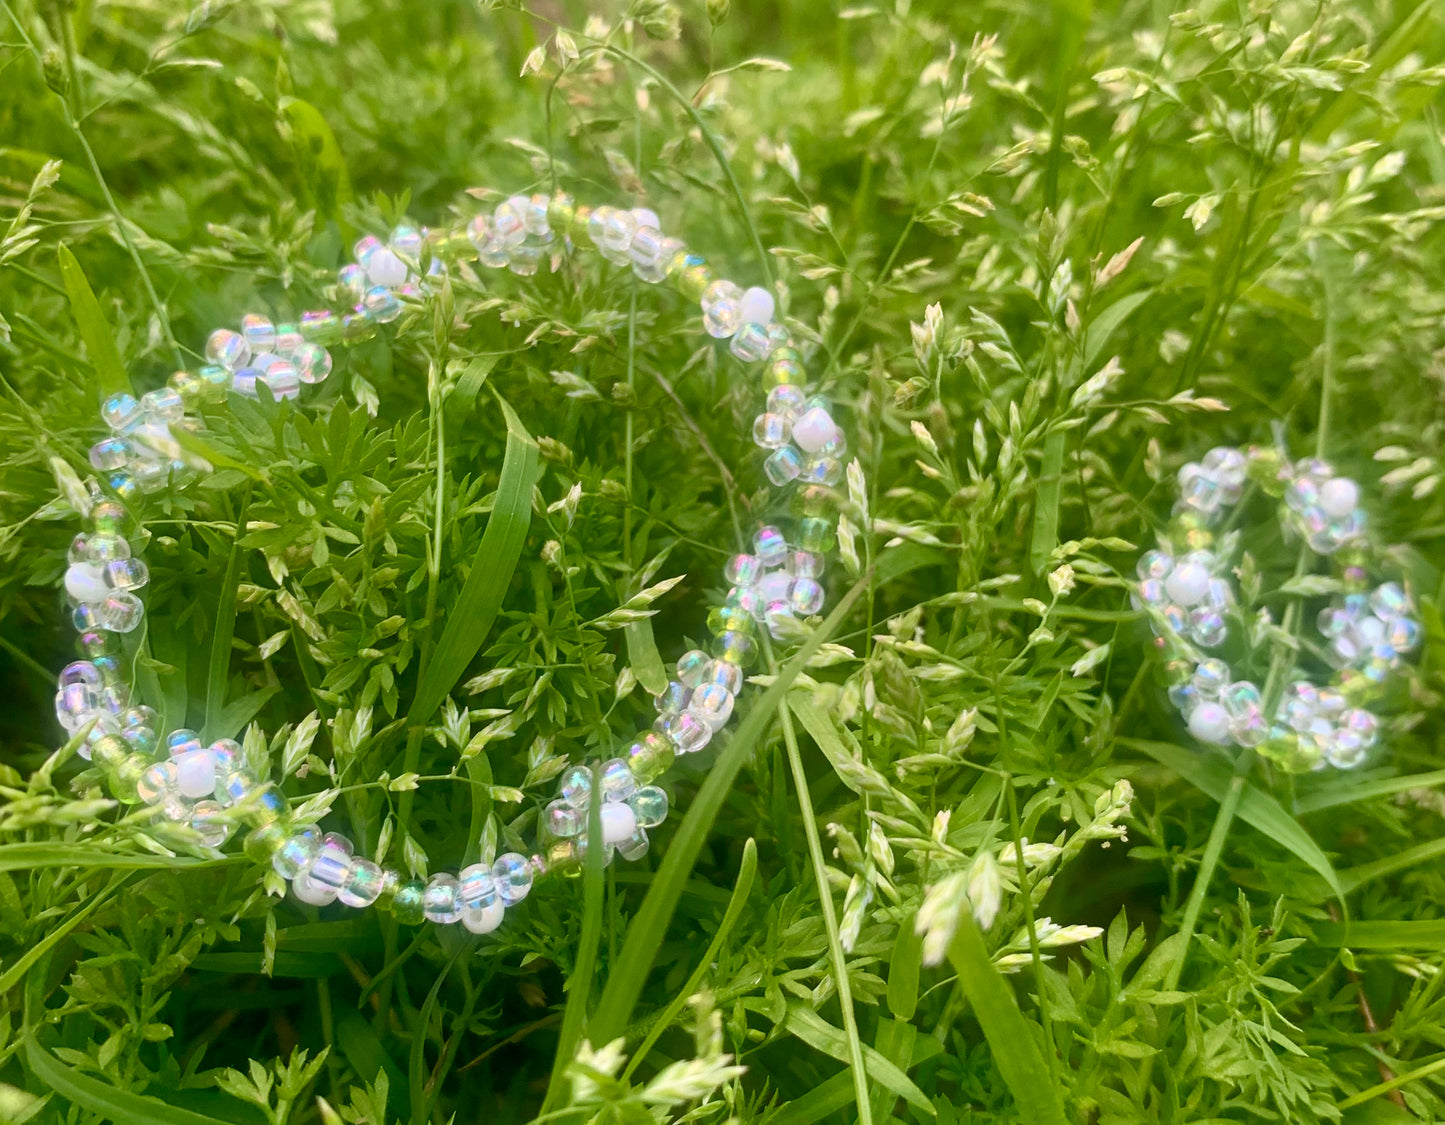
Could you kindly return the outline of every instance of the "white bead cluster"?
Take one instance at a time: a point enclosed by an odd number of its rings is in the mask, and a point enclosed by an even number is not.
[[[1214,553],[1204,550],[1190,552],[1177,559],[1161,550],[1150,550],[1141,557],[1137,566],[1138,582],[1133,594],[1135,608],[1148,607],[1158,612],[1156,628],[1165,628],[1205,648],[1216,648],[1225,641],[1227,634],[1225,615],[1233,600],[1224,565]]]
[[[491,216],[478,215],[471,220],[467,232],[482,265],[495,269],[506,268],[520,276],[533,276],[556,240],[549,217],[553,197],[543,194],[529,196],[515,195],[497,204]],[[651,212],[630,212],[599,206],[594,214],[601,215],[593,238],[599,251],[610,260],[619,261],[618,252],[626,255],[639,223],[639,215],[651,218],[650,228],[656,233],[657,219]],[[644,280],[657,281],[662,277],[648,277],[638,273]]]
[[[1367,709],[1351,705],[1344,686],[1317,687],[1303,679],[1290,684],[1272,718],[1267,717],[1260,688],[1249,680],[1234,681],[1225,661],[1193,655],[1193,646],[1212,650],[1227,641],[1226,615],[1234,604],[1228,564],[1212,551],[1201,547],[1175,557],[1166,550],[1149,550],[1139,560],[1132,604],[1148,611],[1156,636],[1185,644],[1188,678],[1169,691],[1191,734],[1201,742],[1253,747],[1290,769],[1351,768],[1361,765],[1378,739],[1379,719]],[[1240,500],[1253,462],[1283,490],[1285,525],[1304,537],[1309,547],[1327,556],[1362,540],[1364,525],[1358,486],[1318,459],[1284,463],[1263,450],[1220,447],[1181,469],[1175,515],[1186,521],[1180,534],[1207,542],[1213,537],[1200,530]],[[1408,597],[1398,584],[1386,581],[1371,593],[1353,592],[1340,596],[1319,614],[1318,626],[1341,685],[1367,687],[1382,683],[1420,641],[1420,625],[1411,617]],[[1343,581],[1358,591],[1366,576],[1360,566],[1344,566]]]
[[[821,580],[826,562],[822,553],[791,548],[780,529],[770,526],[759,529],[754,538],[753,553],[733,556],[725,566],[725,576],[731,586],[726,603],[750,614],[755,621],[766,626],[774,640],[786,641],[797,637],[799,619],[817,615],[824,605],[825,593]]]
[[[597,780],[603,799],[600,817],[605,864],[610,863],[615,852],[628,860],[637,860],[646,855],[649,845],[647,830],[664,823],[670,803],[664,790],[655,786],[640,786],[628,763],[619,757],[602,763]],[[559,797],[547,806],[543,815],[543,827],[556,840],[577,840],[579,858],[586,855],[586,833],[592,794],[592,770],[579,764],[565,771],[559,783]]]
[[[210,366],[202,369],[201,378],[206,381],[219,380],[230,390],[251,398],[257,397],[259,385],[264,384],[276,399],[294,399],[299,397],[301,386],[321,383],[331,374],[333,360],[326,348],[307,339],[307,333],[334,322],[334,314],[327,312],[310,312],[303,315],[301,325],[277,325],[260,313],[243,316],[239,331],[218,328],[208,339],[205,350]]]
[[[485,934],[495,930],[503,921],[506,908],[524,901],[532,888],[536,871],[535,861],[515,852],[504,853],[490,864],[478,863],[467,866],[456,875],[443,872],[434,874],[423,884],[419,879],[403,882],[399,873],[357,856],[349,839],[340,833],[321,834],[309,827],[288,837],[272,855],[273,869],[290,881],[296,898],[318,907],[337,902],[356,909],[370,906],[385,893],[392,898],[392,911],[404,922],[416,923],[426,920],[445,925],[460,923],[472,933]]]
[[[1351,593],[1337,598],[1319,614],[1317,624],[1320,632],[1329,642],[1328,656],[1335,667],[1357,669],[1372,682],[1381,683],[1400,666],[1402,656],[1416,650],[1421,638],[1421,626],[1410,614],[1412,607],[1407,595],[1397,583],[1387,581],[1370,593]]]
[[[137,796],[172,822],[188,824],[198,832],[204,846],[219,847],[228,839],[235,826],[235,819],[223,816],[223,810],[244,804],[261,822],[272,822],[286,811],[287,801],[276,789],[252,776],[245,768],[240,744],[225,737],[206,746],[196,731],[182,728],[171,731],[162,742],[167,756],[151,764],[135,781]],[[137,707],[123,717],[122,737],[138,750],[148,753],[155,743],[156,713],[148,707]]]
[[[1247,459],[1241,451],[1232,447],[1217,447],[1210,450],[1200,463],[1190,462],[1181,467],[1178,474],[1179,495],[1175,505],[1175,514],[1189,510],[1211,519],[1222,510],[1239,502],[1247,477]]]
[[[1257,747],[1272,738],[1290,743],[1290,760],[1319,770],[1328,766],[1346,770],[1360,766],[1378,738],[1378,718],[1366,709],[1349,707],[1343,693],[1333,688],[1320,688],[1307,681],[1292,681],[1278,705],[1273,723],[1266,722],[1263,697],[1258,686],[1247,680],[1231,681],[1229,667],[1221,660],[1209,659],[1198,663],[1189,681],[1170,688],[1170,698],[1183,715],[1191,735],[1202,742],[1218,745],[1233,743],[1242,747]]]
[[[847,446],[842,430],[831,417],[827,400],[821,396],[805,396],[800,387],[784,384],[773,388],[769,393],[765,411],[754,418],[753,437],[755,444],[770,452],[763,466],[769,480],[779,487],[796,480],[806,484],[833,485],[841,479]]]
[[[1353,480],[1335,475],[1330,465],[1317,459],[1306,459],[1286,467],[1280,475],[1285,481],[1284,501],[1291,517],[1290,522],[1297,533],[1303,536],[1312,550],[1327,555],[1362,539],[1365,528],[1365,513],[1359,506],[1359,487]]]
[[[353,303],[353,311],[379,323],[391,323],[402,314],[402,297],[414,297],[420,293],[424,277],[439,276],[446,269],[442,260],[433,254],[430,247],[431,231],[402,223],[395,227],[386,241],[371,235],[364,236],[353,246],[354,260],[338,271],[338,283],[341,293]]]
[[[72,623],[78,632],[94,629],[102,629],[117,633],[130,633],[140,625],[144,614],[143,604],[135,592],[145,587],[149,581],[149,571],[143,560],[132,557],[130,541],[118,533],[79,533],[70,544],[64,587],[72,608]]]
[[[1310,763],[1315,770],[1330,766],[1341,769],[1357,768],[1365,762],[1368,752],[1378,741],[1379,720],[1371,711],[1348,705],[1343,693],[1330,687],[1321,688],[1307,681],[1294,681],[1287,687],[1276,715],[1275,736],[1293,731],[1293,760]]]
[[[1201,742],[1223,744],[1230,742],[1247,747],[1258,746],[1268,735],[1269,725],[1266,720],[1261,692],[1255,684],[1247,680],[1231,681],[1231,670],[1225,662],[1212,658],[1198,662],[1189,680],[1170,688],[1170,698],[1184,717],[1190,733]]]
[[[148,392],[139,398],[123,391],[107,397],[102,404],[101,416],[111,432],[92,446],[89,452],[90,463],[98,471],[107,475],[107,483],[123,486],[128,479],[145,494],[159,492],[172,483],[183,484],[208,467],[205,461],[184,449],[172,432],[173,428],[193,431],[200,428],[199,417],[188,414],[181,394],[172,385]]]

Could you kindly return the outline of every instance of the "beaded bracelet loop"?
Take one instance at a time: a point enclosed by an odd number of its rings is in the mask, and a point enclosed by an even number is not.
[[[1358,485],[1318,458],[1289,462],[1276,449],[1219,447],[1178,471],[1179,494],[1172,523],[1159,548],[1145,553],[1138,562],[1132,604],[1147,612],[1158,645],[1169,653],[1170,697],[1193,737],[1206,744],[1248,746],[1289,772],[1362,766],[1379,740],[1380,720],[1370,706],[1383,699],[1385,685],[1420,642],[1421,632],[1404,589],[1395,581],[1372,582],[1371,573],[1376,556],[1369,544]],[[1207,653],[1226,644],[1235,598],[1229,575],[1239,535],[1217,531],[1225,516],[1240,501],[1250,481],[1279,501],[1284,532],[1331,562],[1335,593],[1316,619],[1324,658],[1335,670],[1323,686],[1300,677],[1287,685],[1272,717],[1260,688],[1250,680],[1235,680],[1228,662]]]
[[[759,646],[759,628],[784,643],[800,638],[803,619],[823,609],[825,555],[836,543],[833,485],[840,479],[846,443],[825,399],[807,395],[800,348],[776,320],[772,294],[715,277],[706,261],[660,231],[659,218],[648,209],[587,208],[562,194],[511,197],[459,228],[437,231],[399,225],[387,239],[364,237],[336,280],[346,311],[312,310],[291,324],[248,313],[236,329],[216,329],[205,344],[206,365],[138,398],[122,393],[105,398],[100,413],[110,432],[89,451],[98,475],[74,501],[90,525],[72,543],[65,580],[82,658],[61,671],[56,714],[123,803],[151,805],[159,817],[191,829],[199,845],[218,849],[238,825],[246,825],[245,852],[287,879],[298,899],[315,905],[382,906],[404,923],[460,923],[474,933],[492,932],[542,875],[576,873],[586,852],[585,830],[596,770],[605,858],[640,859],[649,848],[648,830],[664,822],[670,801],[656,782],[679,755],[701,751],[729,720]],[[588,244],[647,283],[669,281],[700,306],[704,328],[744,364],[761,364],[766,403],[752,427],[767,479],[777,488],[799,483],[792,505],[799,517],[791,540],[774,524],[757,529],[751,551],[727,562],[728,597],[708,614],[712,651],[689,650],[675,664],[674,677],[654,700],[658,719],[616,758],[567,768],[541,818],[543,835],[531,855],[512,852],[422,881],[356,855],[347,837],[293,824],[289,801],[262,771],[249,769],[241,744],[226,738],[205,746],[196,731],[180,727],[162,735],[158,712],[138,700],[124,673],[123,640],[143,623],[147,566],[135,553],[147,540],[140,520],[146,496],[186,485],[211,468],[175,435],[203,428],[202,407],[221,407],[231,395],[291,399],[332,372],[331,348],[368,339],[425,292],[429,279],[468,259],[528,277],[550,255]]]

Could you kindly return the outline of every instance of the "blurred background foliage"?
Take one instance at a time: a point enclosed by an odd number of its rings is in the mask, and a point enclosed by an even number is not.
[[[1440,662],[1445,346],[1445,21],[1433,0],[1091,3],[1087,0],[562,4],[314,0],[207,3],[5,0],[0,6],[0,652],[4,805],[0,812],[0,1118],[20,1122],[467,1122],[485,1119],[1104,1122],[1433,1120],[1445,1110]],[[321,303],[353,240],[399,221],[458,223],[499,195],[560,187],[587,201],[635,201],[743,284],[773,280],[816,380],[839,403],[859,461],[834,599],[858,582],[855,601],[755,740],[699,851],[634,1006],[603,995],[674,829],[643,864],[611,869],[589,934],[580,882],[553,883],[486,940],[267,896],[254,865],[157,832],[58,747],[49,697],[71,645],[58,588],[74,520],[58,489],[95,439],[96,382],[56,267],[60,244],[80,259],[136,387],[152,388],[245,310],[290,315]],[[369,852],[420,872],[447,866],[479,842],[528,838],[564,760],[606,753],[648,720],[655,667],[698,640],[734,534],[770,514],[748,430],[758,394],[678,300],[580,254],[530,280],[463,269],[392,332],[341,354],[330,382],[299,405],[238,410],[213,427],[265,480],[225,472],[150,509],[150,666],[172,716],[258,724],[279,783]],[[1299,454],[1315,447],[1365,484],[1376,531],[1408,578],[1432,640],[1396,700],[1385,753],[1357,776],[1237,779],[1177,726],[1123,580],[1168,513],[1174,470],[1212,445],[1277,439]],[[417,655],[460,588],[494,499],[508,425],[494,391],[539,441],[543,462],[529,538],[483,652],[409,755],[402,719],[417,689]],[[1243,607],[1279,613],[1294,554],[1262,507],[1246,543],[1265,580]],[[714,754],[672,775],[674,806],[685,814]],[[235,634],[219,676],[210,661],[218,620]],[[1232,783],[1247,812],[1218,816]],[[1235,666],[1267,665],[1276,637]]]

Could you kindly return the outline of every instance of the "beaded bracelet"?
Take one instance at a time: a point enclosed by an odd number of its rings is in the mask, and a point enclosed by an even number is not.
[[[1378,741],[1380,721],[1367,706],[1383,698],[1385,684],[1419,642],[1421,632],[1404,589],[1392,580],[1373,585],[1370,575],[1377,558],[1368,541],[1358,485],[1318,458],[1289,462],[1275,448],[1211,449],[1201,463],[1188,463],[1178,472],[1179,494],[1172,523],[1159,548],[1147,552],[1139,559],[1132,603],[1147,612],[1159,646],[1169,651],[1170,698],[1184,718],[1190,734],[1206,744],[1250,747],[1289,772],[1361,766]],[[1237,536],[1212,530],[1240,500],[1250,480],[1281,502],[1281,519],[1286,533],[1331,562],[1336,593],[1316,618],[1325,658],[1336,671],[1323,687],[1301,678],[1287,684],[1271,719],[1261,688],[1249,680],[1234,680],[1227,662],[1199,651],[1218,649],[1228,638],[1227,618],[1236,602],[1228,577]]]
[[[136,632],[145,616],[138,592],[150,577],[131,545],[144,546],[142,515],[145,496],[187,484],[210,467],[174,435],[202,428],[201,407],[219,407],[233,394],[291,399],[332,372],[330,348],[370,338],[425,290],[427,279],[473,257],[487,266],[530,276],[549,253],[588,243],[650,284],[671,280],[686,298],[700,302],[705,329],[744,363],[761,363],[768,395],[752,431],[769,481],[778,488],[798,481],[794,543],[774,524],[757,530],[752,553],[736,555],[725,566],[729,595],[707,615],[713,648],[685,652],[655,703],[658,719],[620,754],[597,767],[604,858],[638,859],[648,851],[648,834],[668,815],[668,796],[654,784],[679,755],[698,752],[726,725],[758,648],[759,627],[781,642],[799,639],[801,618],[818,614],[824,603],[824,556],[835,545],[834,493],[846,445],[825,398],[806,395],[801,351],[775,317],[772,295],[715,277],[704,259],[662,234],[657,216],[647,209],[587,208],[560,194],[511,197],[459,229],[435,231],[399,225],[387,240],[363,237],[337,283],[350,311],[306,311],[296,324],[274,324],[265,315],[247,314],[237,330],[218,329],[207,339],[205,367],[172,375],[167,386],[137,398],[125,392],[105,398],[100,413],[111,434],[93,445],[89,459],[99,474],[74,501],[90,524],[72,543],[64,581],[83,658],[62,670],[55,704],[60,722],[103,773],[118,801],[152,806],[166,820],[190,826],[203,847],[222,847],[238,823],[249,826],[244,852],[289,880],[296,897],[311,904],[380,905],[406,924],[460,922],[475,934],[491,932],[542,876],[580,870],[594,772],[586,763],[568,767],[542,817],[544,836],[530,856],[513,852],[423,881],[357,856],[345,836],[293,825],[288,801],[276,786],[248,771],[240,744],[225,737],[205,747],[196,731],[181,728],[161,736],[158,712],[138,700],[124,673],[122,636]]]

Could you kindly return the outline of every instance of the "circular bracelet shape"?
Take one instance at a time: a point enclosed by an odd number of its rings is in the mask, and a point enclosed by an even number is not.
[[[1380,721],[1372,707],[1384,698],[1386,682],[1400,670],[1404,656],[1419,646],[1421,631],[1406,593],[1396,581],[1376,582],[1379,556],[1370,543],[1358,485],[1318,458],[1289,462],[1276,449],[1218,447],[1178,471],[1179,494],[1170,526],[1157,548],[1140,557],[1131,601],[1148,615],[1158,645],[1168,653],[1169,695],[1194,738],[1204,743],[1252,748],[1285,770],[1351,769],[1363,765],[1379,740]],[[1230,578],[1239,535],[1221,528],[1252,482],[1279,504],[1284,533],[1330,561],[1332,576],[1319,585],[1334,592],[1317,618],[1318,651],[1334,672],[1324,685],[1298,677],[1285,686],[1271,715],[1262,688],[1248,679],[1235,680],[1229,662],[1209,653],[1227,644],[1237,599]]]
[[[120,802],[150,807],[200,847],[216,849],[243,828],[245,854],[278,873],[304,903],[383,907],[404,923],[460,923],[475,934],[491,932],[542,876],[576,873],[587,851],[590,802],[598,794],[604,861],[641,858],[670,807],[667,793],[655,784],[679,755],[699,752],[727,724],[764,638],[790,643],[806,635],[803,620],[822,611],[825,556],[836,544],[837,497],[846,443],[826,399],[807,392],[802,351],[776,318],[772,294],[717,278],[706,261],[660,231],[658,216],[649,210],[578,206],[567,193],[511,197],[459,227],[440,231],[400,225],[387,238],[363,237],[337,279],[341,309],[304,312],[292,323],[249,312],[235,328],[218,328],[206,342],[204,367],[172,374],[166,386],[140,395],[113,393],[100,406],[107,433],[89,451],[95,475],[69,501],[87,522],[70,547],[64,582],[82,658],[61,670],[56,715]],[[669,281],[701,310],[704,329],[761,374],[763,407],[752,428],[767,480],[779,491],[791,485],[791,535],[774,522],[757,528],[750,552],[733,556],[724,569],[730,592],[708,615],[711,649],[687,651],[676,663],[672,680],[654,700],[658,719],[610,760],[565,768],[555,798],[540,811],[541,835],[529,853],[510,852],[422,880],[358,855],[347,837],[299,822],[263,758],[229,737],[205,745],[196,730],[167,724],[127,677],[146,612],[139,592],[147,585],[145,509],[148,496],[184,487],[212,468],[177,435],[204,430],[207,412],[222,409],[232,395],[291,400],[332,373],[332,349],[370,338],[427,295],[428,279],[472,261],[527,277],[574,248],[589,246],[651,285]]]

